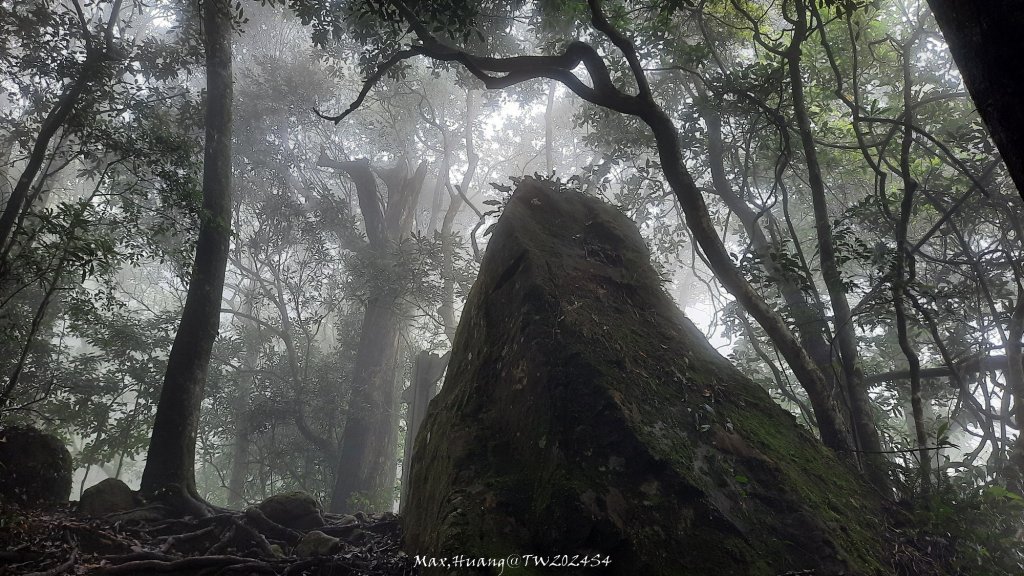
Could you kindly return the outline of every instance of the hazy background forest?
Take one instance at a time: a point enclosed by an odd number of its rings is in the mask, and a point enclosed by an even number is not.
[[[586,1],[409,3],[423,30],[408,32],[389,2],[242,2],[232,6],[231,236],[221,309],[198,424],[195,471],[198,496],[234,508],[292,488],[311,493],[336,509],[398,507],[413,381],[444,368],[463,304],[514,178],[535,174],[601,197],[637,221],[671,295],[719,349],[831,447],[853,447],[870,482],[900,500],[934,502],[934,522],[950,522],[957,502],[985,510],[992,533],[1019,512],[1019,468],[1011,457],[1021,429],[1013,410],[1024,388],[1021,350],[1024,316],[1022,200],[986,131],[925,1],[852,2],[734,0],[607,2],[605,22],[634,41],[636,59],[620,58],[615,37],[594,30]],[[172,340],[178,330],[204,215],[202,181],[207,68],[195,5],[161,1],[0,0],[0,199],[0,423],[29,423],[67,439],[77,468],[73,494],[110,476],[139,486]],[[397,61],[367,88],[359,109],[339,119],[397,45],[428,34],[455,37],[469,54],[558,54],[580,39],[606,60],[608,80],[625,92],[651,95],[677,132],[683,167],[666,166],[645,117],[579,98],[561,81],[538,78],[491,90],[456,58],[411,57]],[[374,367],[373,386],[387,386],[385,426],[359,441],[386,456],[384,491],[338,490],[338,478],[346,469],[346,425],[379,409],[366,404],[363,362]],[[823,406],[780,345],[781,326],[793,331],[852,432],[852,441],[829,438]],[[729,257],[717,259],[694,233],[669,172],[690,175]],[[766,305],[761,312],[723,288],[737,272]],[[603,81],[589,64],[575,67],[577,81],[598,91]]]

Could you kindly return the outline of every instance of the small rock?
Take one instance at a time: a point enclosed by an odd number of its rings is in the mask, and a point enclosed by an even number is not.
[[[325,523],[322,514],[322,509],[319,503],[310,495],[304,492],[290,492],[272,496],[260,503],[257,507],[267,518],[280,525],[297,530],[308,530],[323,527]]]
[[[101,517],[130,510],[137,506],[135,494],[123,481],[113,478],[108,478],[85,490],[81,496],[78,508],[78,515],[86,517]]]
[[[354,515],[344,514],[339,517],[336,522],[331,523],[335,526],[341,527],[346,526],[357,524],[358,520]]]
[[[323,532],[314,530],[307,533],[302,537],[296,545],[294,551],[296,556],[301,557],[307,557],[331,555],[336,548],[340,545],[340,539],[329,536]]]
[[[363,546],[371,539],[369,534],[365,531],[361,529],[356,528],[351,531],[346,538],[346,542],[354,546],[359,547]]]

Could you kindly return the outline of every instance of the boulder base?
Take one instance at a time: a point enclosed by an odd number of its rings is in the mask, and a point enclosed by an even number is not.
[[[824,574],[886,574],[880,555],[879,507],[852,470],[840,463],[762,390],[715,351],[666,295],[636,226],[616,210],[598,200],[530,179],[522,181],[499,221],[461,319],[444,388],[432,403],[415,445],[410,496],[404,513],[406,553],[439,557],[504,558],[510,554],[571,560],[597,556],[611,560],[601,573],[671,575],[739,574],[772,576],[789,572]],[[516,573],[549,573],[534,562]],[[565,573],[590,572],[580,566]]]
[[[8,426],[0,430],[0,501],[29,506],[59,504],[67,502],[70,495],[72,478],[72,458],[65,446],[58,438],[30,427]]]

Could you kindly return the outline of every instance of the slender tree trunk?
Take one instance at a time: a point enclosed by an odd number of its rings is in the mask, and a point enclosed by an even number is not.
[[[142,479],[141,491],[149,496],[167,485],[175,484],[195,496],[195,450],[200,408],[213,344],[218,333],[225,271],[229,253],[232,208],[231,189],[232,65],[231,39],[232,35],[232,10],[228,0],[206,0],[202,5],[207,77],[207,94],[203,186],[203,210],[192,273],[183,313],[169,357]]]
[[[17,222],[24,209],[33,183],[37,178],[45,160],[52,139],[67,122],[92,82],[104,81],[96,77],[108,59],[111,51],[113,38],[112,32],[119,16],[122,0],[115,0],[107,25],[103,45],[97,45],[100,39],[94,38],[89,30],[83,30],[90,43],[86,51],[86,57],[76,77],[65,89],[43,121],[29,156],[26,166],[7,199],[6,205],[0,215],[0,254],[8,255],[13,245]],[[7,261],[3,259],[0,263],[0,281],[9,273]]]
[[[0,251],[9,252],[8,246],[14,241],[15,225],[27,199],[31,188],[44,163],[51,140],[71,115],[88,85],[96,65],[98,54],[87,59],[79,75],[65,90],[42,123],[39,134],[30,153],[28,162],[7,200],[4,210],[0,215]],[[6,262],[0,264],[0,274],[7,274]]]
[[[67,259],[65,254],[60,259],[53,273],[53,277],[49,284],[39,305],[38,305],[27,335],[23,344],[17,361],[11,374],[0,393],[0,418],[10,408],[9,404],[13,397],[30,352],[48,311],[50,302],[59,289]]]
[[[691,176],[683,164],[678,135],[672,122],[662,110],[651,103],[650,109],[640,116],[654,133],[666,179],[676,195],[694,238],[704,253],[712,270],[721,284],[762,327],[786,360],[806,392],[814,410],[822,442],[828,447],[843,452],[850,451],[850,444],[844,422],[821,371],[779,315],[771,309],[739,273],[710,219],[706,204]]]
[[[913,112],[910,67],[910,48],[914,41],[913,37],[904,45],[902,58],[904,119],[902,134],[900,163],[901,179],[904,187],[896,233],[896,251],[893,270],[892,293],[898,342],[907,361],[910,377],[911,407],[916,445],[919,449],[919,468],[922,492],[930,491],[931,477],[930,454],[928,448],[928,438],[924,420],[920,358],[910,339],[905,293],[909,282],[913,280],[913,257],[908,240],[908,231],[914,204],[914,196],[919,184],[912,177],[910,166],[910,153],[913,140]]]
[[[473,137],[473,128],[476,117],[474,92],[470,90],[467,95],[464,135],[465,146],[468,164],[459,187],[461,194],[454,191],[450,194],[450,202],[443,218],[441,230],[442,275],[443,279],[441,304],[438,309],[449,341],[453,341],[456,329],[455,312],[455,279],[454,250],[452,234],[455,220],[465,203],[463,196],[468,190],[474,178],[479,161],[479,156],[476,152]],[[449,174],[445,173],[446,186],[450,189]]]
[[[245,372],[239,375],[236,381],[235,397],[231,404],[232,415],[234,424],[231,454],[231,464],[226,491],[226,502],[229,507],[240,508],[245,504],[245,486],[248,474],[251,437],[251,426],[249,420],[249,401],[252,390],[253,374],[257,366],[259,351],[258,345],[247,339],[245,345],[245,350],[241,366]],[[251,280],[250,285],[250,293],[241,295],[244,299],[242,306],[245,313],[252,315],[256,280]],[[242,321],[250,325],[255,325],[244,318]]]
[[[10,182],[9,167],[11,155],[14,147],[14,139],[10,137],[0,140],[0,201],[8,199],[13,189]],[[4,109],[0,107],[0,114],[6,113]]]
[[[880,437],[871,409],[871,404],[860,363],[856,333],[851,310],[837,259],[825,187],[810,119],[807,108],[800,62],[802,45],[806,37],[809,14],[804,0],[797,0],[796,5],[796,24],[792,42],[786,55],[791,87],[794,113],[808,172],[808,181],[811,192],[820,266],[833,314],[835,331],[843,377],[842,382],[848,406],[854,443],[869,479],[882,491],[889,491],[887,463],[883,455]]]
[[[1024,338],[1024,287],[1018,285],[1017,300],[1010,319],[1008,334],[1009,340],[1005,349],[1007,363],[1006,378],[1007,386],[1014,395],[1014,404],[1015,408],[1014,417],[1019,431],[1017,439],[1011,451],[1008,469],[1006,475],[1008,487],[1020,494],[1024,494],[1024,365],[1022,365],[1022,338]]]
[[[554,173],[554,162],[553,158],[554,144],[554,126],[553,115],[555,90],[556,92],[557,82],[553,80],[549,80],[546,106],[544,119],[545,127],[545,173],[550,175]]]
[[[438,216],[441,212],[443,204],[443,198],[445,194],[445,184],[446,180],[445,176],[449,171],[447,154],[438,172],[433,186],[431,207],[427,230],[431,232],[438,230],[437,225]]]
[[[770,219],[770,214],[760,215],[736,194],[727,177],[724,160],[725,150],[720,116],[712,106],[706,106],[701,114],[707,127],[709,147],[709,160],[715,192],[739,219],[750,239],[751,245],[773,281],[799,328],[798,333],[801,343],[811,358],[821,369],[829,389],[833,389],[837,384],[834,370],[830,369],[834,363],[834,357],[829,345],[827,322],[820,308],[816,308],[808,299],[794,271],[788,271],[779,266],[774,255],[783,249],[779,243],[767,237],[760,223],[761,219]]]

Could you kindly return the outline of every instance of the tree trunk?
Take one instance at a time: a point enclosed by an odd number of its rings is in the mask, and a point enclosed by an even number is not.
[[[841,451],[850,451],[850,444],[844,422],[821,371],[779,315],[771,309],[740,274],[712,223],[704,200],[684,165],[676,129],[664,111],[652,104],[640,117],[653,130],[666,179],[679,201],[691,233],[705,255],[712,270],[721,284],[762,327],[788,363],[807,394],[815,413],[822,442],[831,448]]]
[[[904,108],[900,161],[901,180],[904,187],[896,233],[896,251],[893,267],[892,292],[898,343],[907,361],[910,377],[911,407],[916,445],[919,449],[919,467],[922,491],[926,493],[930,490],[931,470],[927,433],[924,421],[924,401],[922,395],[922,383],[920,375],[920,358],[910,338],[905,296],[909,283],[913,280],[914,268],[913,254],[908,239],[908,232],[914,205],[914,196],[919,185],[912,177],[910,165],[910,152],[913,142],[913,115],[910,61],[910,48],[915,40],[911,37],[903,47],[902,69],[903,81],[902,93]]]
[[[232,416],[234,424],[231,454],[231,464],[226,491],[226,502],[230,508],[240,508],[246,503],[245,486],[247,478],[251,440],[250,436],[251,430],[248,405],[252,390],[253,375],[257,367],[259,352],[259,344],[246,339],[243,359],[239,376],[236,380],[235,397],[231,404]],[[253,301],[256,293],[255,280],[250,282],[250,293],[242,295],[243,300],[242,309],[247,314],[253,314]],[[242,319],[245,324],[254,328],[256,323]]]
[[[1020,494],[1024,494],[1024,366],[1022,366],[1022,352],[1021,347],[1024,336],[1024,287],[1018,285],[1017,301],[1010,318],[1008,334],[1009,341],[1006,349],[1007,369],[1005,375],[1007,385],[1014,397],[1014,419],[1020,431],[1010,453],[1009,465],[1006,475],[1008,487]]]
[[[1024,99],[1024,68],[1007,62],[1009,56],[1024,52],[1024,4],[1018,0],[990,0],[986,2],[973,2],[962,0],[927,0],[930,6],[978,110],[1003,158],[1020,195],[1024,199],[1024,108],[1020,104]]]
[[[759,222],[760,217],[770,219],[770,215],[759,215],[735,193],[727,179],[724,163],[724,145],[721,130],[721,119],[714,109],[708,105],[701,113],[707,127],[709,146],[709,158],[715,192],[741,221],[754,249],[794,318],[800,342],[810,358],[820,369],[828,390],[832,390],[843,384],[836,376],[837,355],[830,345],[826,319],[821,308],[812,304],[794,276],[794,272],[782,269],[776,262],[773,253],[781,250],[781,246],[767,238]],[[860,394],[851,394],[851,403],[858,407],[850,411],[861,416],[858,428],[863,429],[854,439],[860,440],[863,435],[867,441],[857,441],[856,447],[862,451],[858,456],[873,484],[881,490],[888,491],[888,480],[885,457],[881,454],[880,439],[870,417],[870,401],[861,377],[858,387]]]
[[[390,284],[386,287],[375,286],[366,306],[352,379],[352,388],[336,471],[336,480],[329,507],[332,512],[352,511],[358,508],[379,511],[390,510],[397,455],[397,402],[396,371],[400,351],[399,342],[406,322],[398,288]],[[385,275],[389,273],[390,253],[410,231],[415,207],[426,175],[426,163],[421,163],[411,176],[406,162],[379,172],[387,190],[386,203],[381,205],[376,179],[368,160],[340,161],[322,157],[318,164],[347,172],[354,182],[367,233],[370,254]]]
[[[332,512],[354,511],[358,509],[380,511],[390,509],[392,487],[386,483],[394,474],[396,448],[397,432],[393,424],[397,395],[395,380],[396,361],[398,356],[401,319],[396,309],[395,294],[376,295],[367,302],[352,382],[352,388],[336,474],[336,482],[332,494],[330,508]]]
[[[827,322],[820,308],[809,301],[794,271],[785,270],[776,261],[775,253],[781,252],[783,248],[780,243],[767,237],[760,223],[761,218],[771,219],[770,213],[760,215],[736,194],[728,180],[724,160],[724,145],[721,118],[713,106],[706,106],[700,113],[707,127],[710,168],[715,192],[739,219],[750,240],[751,245],[787,306],[796,324],[801,343],[815,364],[822,368],[822,374],[830,390],[836,386],[835,371],[825,368],[833,365],[833,351],[830,349]]]
[[[553,115],[555,90],[556,92],[557,82],[553,80],[549,80],[547,98],[544,118],[545,136],[545,173],[549,175],[554,175],[554,162],[553,158],[554,144],[554,126]]]
[[[407,502],[410,489],[410,474],[413,450],[418,432],[426,415],[429,402],[433,397],[438,383],[446,368],[450,357],[450,352],[441,357],[426,351],[421,351],[416,355],[412,378],[404,399],[407,405],[406,421],[407,427],[403,458],[400,505],[400,512]]]
[[[473,137],[473,128],[476,117],[474,92],[470,89],[467,93],[464,135],[465,147],[467,159],[467,166],[459,187],[461,194],[451,190],[450,176],[447,171],[442,175],[446,186],[450,192],[450,202],[444,215],[440,232],[441,244],[443,282],[439,314],[449,341],[453,341],[456,329],[455,312],[455,282],[453,234],[454,224],[459,212],[466,203],[462,196],[468,191],[474,178],[479,161],[479,156],[476,152]],[[450,153],[446,149],[446,156]]]
[[[803,42],[806,36],[809,14],[804,0],[798,0],[796,4],[797,18],[792,42],[786,54],[795,117],[807,168],[808,183],[811,193],[821,273],[829,296],[843,377],[842,382],[848,406],[854,446],[859,452],[867,474],[872,483],[882,491],[888,491],[888,477],[879,434],[871,412],[871,401],[863,381],[852,314],[836,255],[830,216],[826,199],[826,192],[810,119],[807,109],[800,61]]]
[[[230,3],[225,0],[207,0],[202,6],[207,75],[207,95],[203,185],[203,212],[189,287],[182,316],[170,354],[158,405],[141,486],[142,493],[149,495],[170,484],[176,484],[195,496],[195,448],[200,408],[213,344],[218,332],[225,270],[229,252],[232,207],[231,190],[232,64],[231,39],[232,31]]]

